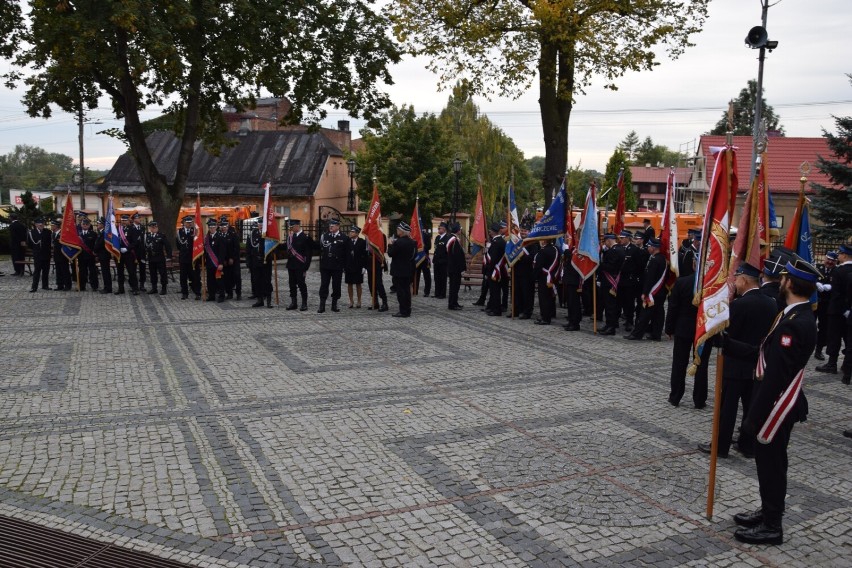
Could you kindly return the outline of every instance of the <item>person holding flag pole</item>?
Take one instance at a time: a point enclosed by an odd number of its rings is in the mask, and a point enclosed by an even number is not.
[[[582,283],[594,275],[600,263],[600,242],[598,228],[598,214],[596,202],[596,184],[592,182],[588,190],[585,204],[580,223],[581,228],[577,247],[572,256],[571,264],[580,276]],[[593,330],[597,335],[596,306],[596,286],[592,286],[593,290]]]
[[[535,224],[521,243],[524,247],[540,241],[542,245],[533,259],[533,272],[538,284],[540,317],[535,323],[542,325],[547,325],[555,315],[555,301],[560,255],[555,243],[559,239],[566,233],[567,220],[571,214],[567,208],[567,192],[564,179],[562,185],[544,214]]]
[[[69,189],[67,195],[58,242],[61,246],[61,253],[68,262],[72,262],[77,265],[77,260],[84,246],[78,232],[74,215],[71,192]],[[75,270],[78,291],[82,291],[80,280],[81,275],[78,265]],[[67,289],[70,289],[70,282],[67,282]],[[59,268],[57,263],[57,274],[59,274]]]
[[[264,244],[264,253],[263,274],[261,280],[261,293],[266,299],[267,308],[272,308],[273,277],[274,279],[275,305],[279,305],[278,277],[277,268],[277,257],[276,250],[281,241],[280,225],[275,217],[274,206],[271,197],[271,182],[266,182],[263,187],[264,191],[264,206],[263,229],[262,235]],[[338,279],[337,292],[339,297],[339,281]]]
[[[383,312],[388,311],[387,298],[382,278],[382,272],[385,266],[385,255],[387,242],[381,228],[381,208],[376,175],[373,176],[373,193],[370,205],[366,216],[365,225],[361,232],[366,241],[369,261],[368,276],[368,283],[370,287],[371,304],[368,309]],[[382,301],[381,308],[378,303],[379,297]]]

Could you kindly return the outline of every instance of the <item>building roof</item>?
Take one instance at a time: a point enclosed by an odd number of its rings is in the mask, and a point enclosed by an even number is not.
[[[342,151],[322,133],[294,130],[277,131],[253,131],[242,136],[237,133],[229,133],[226,137],[238,142],[235,146],[224,146],[218,156],[211,155],[197,142],[187,182],[187,190],[191,192],[197,190],[203,194],[252,196],[263,195],[262,184],[271,181],[271,195],[285,197],[311,196],[315,193],[329,157],[342,157]],[[148,136],[147,141],[154,161],[160,173],[171,183],[175,177],[180,140],[170,132],[158,131]],[[134,161],[129,154],[124,154],[117,161],[105,179],[102,189],[125,193],[144,193],[144,189]]]
[[[670,167],[660,167],[630,166],[632,183],[660,183],[667,184],[668,175],[671,169]],[[689,183],[692,172],[692,168],[684,167],[675,168],[675,183],[678,185],[684,185]]]
[[[799,168],[804,161],[810,162],[810,171],[807,175],[808,181],[831,186],[830,180],[816,168],[817,155],[831,160],[832,154],[825,138],[781,137],[769,137],[767,147],[767,176],[769,187],[773,193],[788,194],[798,193],[801,187],[800,180],[802,175]],[[745,192],[749,186],[749,178],[752,159],[752,136],[733,136],[733,145],[737,147],[738,190]],[[698,145],[697,154],[704,157],[706,162],[706,178],[708,185],[712,179],[715,166],[715,157],[711,153],[710,148],[724,146],[725,136],[706,135],[701,137]],[[811,186],[807,183],[806,192],[813,193]]]

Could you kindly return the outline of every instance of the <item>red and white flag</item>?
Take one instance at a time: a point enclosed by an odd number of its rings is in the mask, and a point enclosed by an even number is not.
[[[668,270],[665,281],[666,287],[670,290],[679,275],[679,265],[678,252],[679,248],[678,237],[678,227],[676,213],[674,185],[675,187],[675,172],[673,167],[668,174],[666,195],[665,199],[660,237],[661,245],[661,249],[667,261],[668,266]]]

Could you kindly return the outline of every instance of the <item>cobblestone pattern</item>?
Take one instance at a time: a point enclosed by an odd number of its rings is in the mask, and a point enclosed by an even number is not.
[[[27,283],[13,277],[1,278],[3,372],[0,376],[0,513],[200,566],[804,566],[851,566],[852,537],[852,446],[839,432],[852,426],[851,391],[835,377],[808,371],[805,383],[812,416],[793,432],[784,545],[765,548],[741,545],[732,539],[732,514],[759,505],[754,463],[737,455],[719,462],[714,519],[705,519],[708,461],[694,446],[710,438],[711,412],[666,404],[671,343],[633,342],[594,336],[586,319],[581,333],[488,316],[469,304],[479,291],[462,292],[464,312],[447,311],[445,301],[415,296],[412,319],[401,321],[361,308],[315,314],[318,276],[311,272],[309,312],[249,308],[250,301],[217,303],[181,301],[178,294],[123,296],[70,292],[29,292]]]

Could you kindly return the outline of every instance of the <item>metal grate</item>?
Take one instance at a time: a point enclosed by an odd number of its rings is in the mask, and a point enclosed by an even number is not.
[[[151,554],[120,547],[86,538],[59,530],[43,527],[34,523],[0,515],[0,567],[20,568],[187,568],[189,565],[158,557]]]

